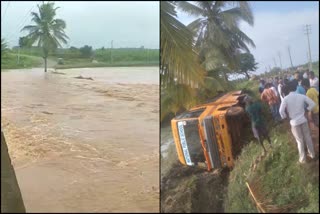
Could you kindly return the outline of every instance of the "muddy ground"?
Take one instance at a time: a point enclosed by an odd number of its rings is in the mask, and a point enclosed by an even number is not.
[[[218,170],[211,172],[206,172],[204,168],[183,166],[179,163],[175,163],[167,174],[162,178],[161,185],[161,212],[172,213],[180,212],[189,213],[219,213],[224,212],[223,204],[224,194],[227,189],[228,176],[229,172],[227,169],[222,171]]]
[[[161,212],[172,213],[179,213],[183,212],[188,213],[223,213],[225,205],[224,206],[225,193],[227,192],[229,176],[229,170],[227,169],[207,172],[205,167],[194,167],[184,166],[179,162],[172,136],[170,125],[166,124],[166,126],[161,127],[161,153]],[[312,134],[314,142],[316,154],[319,154],[319,135],[313,131]],[[318,160],[307,165],[311,169],[319,169],[319,158]],[[252,137],[248,134],[250,130],[246,130],[248,139],[253,140]],[[286,124],[286,127],[289,131],[290,125]],[[256,164],[252,164],[253,171],[256,166]],[[316,176],[311,173],[307,176]],[[296,144],[293,140],[292,144]]]
[[[28,69],[14,70],[1,73],[1,125],[7,141],[9,151],[16,173],[27,212],[159,212],[159,85],[158,67],[151,67],[135,68],[129,68],[92,68],[60,70],[56,73],[51,69],[45,74],[42,69]],[[93,80],[73,78],[80,76]]]

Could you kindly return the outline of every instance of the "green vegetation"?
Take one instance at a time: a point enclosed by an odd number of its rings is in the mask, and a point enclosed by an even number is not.
[[[101,67],[134,66],[159,66],[159,50],[155,49],[133,48],[106,49],[100,49],[94,50],[90,49],[90,46],[85,46],[78,49],[79,48],[72,47],[68,49],[61,49],[53,54],[54,59],[62,58],[64,63],[60,65],[56,65],[56,68],[62,69],[64,68],[87,67]]]
[[[315,75],[319,77],[319,61],[314,62],[312,64],[313,70],[315,73]],[[304,68],[308,68],[309,63],[308,65],[308,63],[304,64],[299,66],[302,66]]]
[[[58,49],[51,53],[47,58],[53,61],[58,62],[59,58],[63,59],[63,64],[59,64],[55,65],[55,68],[62,69],[72,68],[95,67],[107,67],[130,66],[159,66],[159,49],[130,48],[104,49],[90,50],[90,56],[86,53],[80,52],[87,49],[72,47],[68,49]],[[24,47],[20,49],[20,62],[21,63],[17,64],[17,57],[18,49],[14,48],[11,50],[7,50],[7,53],[10,53],[10,56],[2,60],[2,68],[8,69],[23,68],[38,67],[43,64],[38,61],[42,59],[42,52],[41,48],[35,47]]]
[[[235,167],[230,173],[228,189],[225,202],[225,212],[249,212],[247,213],[257,212],[256,206],[252,200],[245,183],[254,181],[260,178],[260,185],[261,193],[265,195],[264,200],[271,199],[273,205],[281,206],[289,204],[296,203],[297,206],[290,209],[290,212],[319,212],[319,165],[315,161],[302,166],[297,164],[298,158],[298,153],[295,141],[291,133],[288,121],[276,127],[271,121],[267,127],[272,127],[270,134],[273,145],[273,150],[266,142],[266,147],[269,152],[265,158],[257,164],[256,171],[251,168],[256,159],[262,152],[261,146],[256,142],[251,142],[243,149],[241,154],[235,163]],[[258,98],[258,81],[250,81],[239,84],[239,88],[252,88],[254,96]],[[305,200],[300,204],[299,200]]]
[[[19,62],[18,64],[18,55],[13,53],[8,52],[2,59],[1,62],[1,69],[12,69],[27,68],[38,67],[42,65],[42,58],[33,56],[25,55],[20,55]]]

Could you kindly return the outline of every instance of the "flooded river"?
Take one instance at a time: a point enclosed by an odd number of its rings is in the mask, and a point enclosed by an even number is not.
[[[90,68],[58,70],[62,73],[45,72],[41,69],[31,69],[13,70],[1,73],[1,124],[8,144],[9,150],[18,179],[27,212],[158,212],[159,206],[159,69],[155,67],[135,67],[123,68]],[[90,77],[94,80],[73,78],[78,76]]]

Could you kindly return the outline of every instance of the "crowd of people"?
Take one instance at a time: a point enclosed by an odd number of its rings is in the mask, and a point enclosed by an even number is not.
[[[259,90],[261,100],[269,105],[273,119],[276,123],[280,123],[289,117],[292,133],[297,143],[299,154],[299,163],[306,163],[306,157],[305,146],[307,147],[308,155],[311,159],[316,159],[310,128],[311,129],[319,134],[319,80],[315,75],[313,71],[304,70],[302,71],[297,71],[292,75],[288,73],[280,77],[272,77],[265,79],[260,79]],[[254,102],[252,98],[247,96],[244,101],[246,102],[246,110],[252,122],[252,128],[254,135],[258,140],[266,153],[266,150],[263,144],[263,140],[266,139],[271,143],[267,128],[262,115],[261,106],[258,102]]]

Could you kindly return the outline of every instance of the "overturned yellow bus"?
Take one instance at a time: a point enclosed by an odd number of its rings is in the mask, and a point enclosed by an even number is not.
[[[171,120],[171,124],[175,145],[179,160],[182,164],[191,166],[196,165],[201,162],[206,164],[208,170],[225,167],[233,168],[235,156],[239,153],[243,145],[241,140],[242,136],[242,132],[245,122],[249,122],[249,120],[245,113],[242,101],[245,95],[240,91],[233,91],[211,102],[194,107]]]

